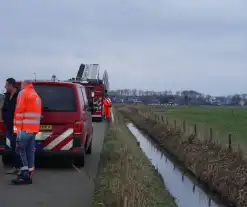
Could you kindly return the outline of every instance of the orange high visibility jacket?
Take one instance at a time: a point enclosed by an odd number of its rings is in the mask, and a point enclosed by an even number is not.
[[[25,85],[22,91],[18,94],[17,101],[14,118],[14,133],[18,133],[19,131],[24,130],[28,132],[39,132],[40,128],[40,122],[42,107],[41,99],[40,98],[34,89],[32,84],[28,84],[26,85]]]
[[[111,102],[110,98],[105,97],[103,101],[104,107],[111,107],[112,106],[112,102]]]

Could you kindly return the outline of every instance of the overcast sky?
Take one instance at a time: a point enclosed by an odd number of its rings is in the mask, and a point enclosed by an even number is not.
[[[0,9],[0,84],[2,89],[5,79],[11,76],[17,79],[28,79],[33,78],[35,72],[38,78],[50,78],[55,73],[59,79],[67,79],[76,75],[80,63],[99,63],[102,70],[107,68],[110,79],[110,89],[129,88],[156,90],[171,90],[192,89],[211,94],[223,94],[247,91],[247,0],[158,0],[153,1],[147,0],[92,0],[88,1],[78,0],[30,0],[20,1],[14,0],[10,1],[2,1]]]

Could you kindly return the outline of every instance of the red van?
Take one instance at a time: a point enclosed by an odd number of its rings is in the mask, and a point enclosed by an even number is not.
[[[93,106],[88,103],[88,101],[85,89],[82,85],[68,82],[40,81],[34,81],[33,84],[36,91],[42,99],[42,108],[43,106],[41,122],[40,131],[36,136],[36,153],[44,155],[62,155],[71,157],[76,165],[84,166],[85,158],[86,153],[90,154],[92,149],[92,145],[93,129],[91,113],[93,112]],[[9,159],[11,151],[9,141],[5,137],[5,148],[2,154],[2,159],[4,163]],[[18,85],[20,85],[19,81]]]

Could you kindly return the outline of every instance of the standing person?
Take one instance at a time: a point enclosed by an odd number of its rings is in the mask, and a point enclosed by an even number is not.
[[[17,133],[17,138],[16,153],[20,154],[21,165],[21,169],[20,167],[21,173],[17,177],[17,178],[12,180],[12,184],[16,185],[27,184],[32,184],[32,173],[29,173],[34,170],[35,152],[35,135],[39,132],[40,128],[40,122],[42,106],[41,105],[41,100],[40,98],[34,89],[31,81],[23,81],[21,86],[23,90],[18,94],[17,102],[14,119],[14,132]]]
[[[112,103],[110,99],[106,93],[104,100],[103,99],[104,110],[104,114],[106,117],[106,119],[110,120],[111,114],[111,109]]]
[[[16,134],[14,134],[13,129],[13,123],[14,115],[18,93],[18,90],[16,86],[16,80],[12,78],[7,78],[5,88],[6,90],[4,102],[2,109],[2,116],[6,129],[6,139],[10,139],[10,146],[12,150],[12,160],[13,168],[9,171],[5,173],[10,174],[15,174],[20,172],[19,167],[20,169],[20,159],[18,155],[17,155],[15,151],[16,147]]]

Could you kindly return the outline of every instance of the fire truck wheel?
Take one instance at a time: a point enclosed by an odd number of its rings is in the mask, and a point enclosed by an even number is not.
[[[92,140],[86,152],[87,154],[91,154],[92,152]]]
[[[12,163],[12,159],[10,155],[3,154],[2,157],[2,161],[4,165],[10,165]]]
[[[74,159],[74,163],[75,165],[80,167],[84,167],[85,163],[85,151],[84,149],[82,153],[79,154],[81,155],[76,156]]]

